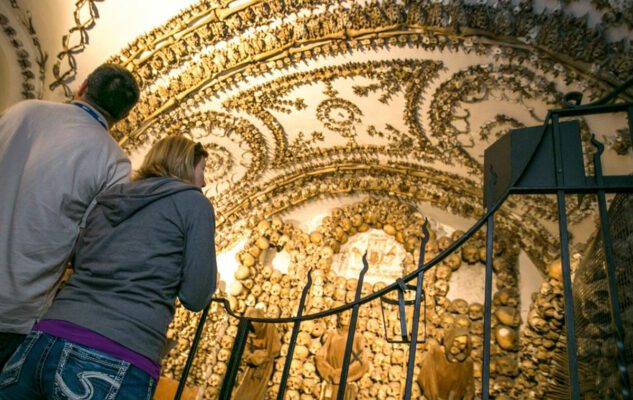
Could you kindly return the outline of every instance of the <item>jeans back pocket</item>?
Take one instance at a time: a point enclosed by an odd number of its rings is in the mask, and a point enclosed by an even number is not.
[[[8,386],[15,383],[19,380],[20,374],[24,363],[30,351],[43,332],[35,331],[31,331],[9,359],[0,373],[0,388]]]
[[[62,351],[55,376],[54,399],[69,399],[78,400],[101,399],[106,400],[115,398],[121,386],[122,381],[131,363],[110,356],[101,352],[82,346],[66,342]]]

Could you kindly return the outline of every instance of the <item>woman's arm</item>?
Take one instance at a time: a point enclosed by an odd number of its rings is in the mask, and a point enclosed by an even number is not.
[[[216,281],[217,271],[214,234],[215,228],[214,210],[209,201],[200,192],[193,192],[197,195],[193,199],[192,204],[184,204],[188,208],[185,223],[185,246],[183,254],[183,266],[181,284],[178,296],[182,304],[188,309],[194,311],[200,311],[208,304],[216,288]]]

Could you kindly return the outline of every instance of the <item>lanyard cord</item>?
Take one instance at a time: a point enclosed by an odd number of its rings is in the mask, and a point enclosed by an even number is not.
[[[107,123],[104,118],[93,109],[90,107],[82,103],[78,102],[73,102],[72,104],[80,108],[85,111],[99,123],[104,129],[108,130],[108,126]]]

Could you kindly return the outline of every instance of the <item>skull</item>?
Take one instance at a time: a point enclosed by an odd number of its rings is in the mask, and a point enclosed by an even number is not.
[[[300,376],[302,373],[303,367],[303,363],[302,361],[297,359],[293,359],[291,363],[290,372],[290,376]]]
[[[315,231],[310,234],[310,242],[314,244],[318,244],[322,242],[323,237],[322,233],[317,231]]]
[[[537,309],[533,309],[528,313],[528,317],[527,317],[529,325],[538,333],[544,333],[549,331],[549,324],[543,319],[539,315]]]
[[[253,266],[255,263],[255,259],[252,254],[248,253],[249,252],[245,252],[241,254],[240,259],[241,262],[243,266],[248,267],[246,268]]]
[[[306,360],[309,355],[309,351],[307,347],[303,345],[297,345],[295,348],[294,353],[294,357],[299,360],[303,361]]]
[[[369,389],[373,384],[371,378],[368,374],[366,374],[362,376],[358,383],[361,389]]]
[[[473,303],[469,305],[468,314],[471,320],[475,321],[483,318],[484,310],[483,305],[479,303]]]
[[[231,349],[233,345],[234,339],[234,338],[228,335],[224,335],[220,340],[220,347],[224,349]]]
[[[373,284],[373,292],[377,292],[383,289],[386,285],[384,282],[380,281],[379,281]]]
[[[447,329],[451,328],[455,323],[455,319],[451,314],[445,313],[441,318],[440,324],[442,328]]]
[[[278,216],[273,216],[271,222],[271,228],[274,230],[278,230],[276,231],[282,230],[283,226],[283,222],[281,218]]]
[[[302,370],[302,374],[304,378],[313,378],[315,375],[316,370],[315,365],[311,362],[304,362]]]
[[[401,365],[392,365],[388,370],[388,376],[390,381],[399,381],[401,376],[403,376],[403,372],[402,367]]]
[[[222,362],[226,362],[230,357],[231,353],[231,351],[225,348],[223,348],[218,351],[218,361]]]
[[[223,362],[219,362],[214,365],[213,370],[214,373],[221,376],[224,376],[227,370],[227,364]]]
[[[551,279],[561,282],[562,282],[562,263],[560,259],[551,263],[547,268],[548,277]]]
[[[518,305],[518,293],[513,289],[509,288],[505,288],[500,290],[495,293],[493,300],[493,304],[499,306],[510,306],[514,307]]]
[[[458,314],[462,314],[464,315],[468,313],[469,307],[469,306],[466,300],[462,299],[454,299],[452,303],[450,309],[451,312]]]
[[[240,295],[243,291],[243,286],[241,282],[236,280],[236,281],[233,282],[230,287],[229,292],[230,295],[236,297]]]
[[[282,278],[282,273],[279,271],[275,269],[273,269],[269,277],[271,283],[280,283],[280,282]]]
[[[215,374],[212,374],[209,378],[209,385],[213,387],[217,387],[221,385],[222,379],[219,375]]]
[[[499,358],[495,360],[496,362],[496,372],[501,375],[513,377],[519,374],[518,363],[515,357],[509,356],[505,356]]]
[[[435,295],[438,296],[442,297],[446,296],[447,292],[448,292],[449,286],[448,282],[444,280],[437,280],[434,285],[435,291]]]
[[[270,318],[279,318],[281,314],[281,310],[278,305],[274,305],[270,304],[272,305],[268,305],[267,310],[267,316]]]
[[[492,262],[493,269],[496,273],[509,270],[509,265],[508,261],[504,258],[502,257],[498,257],[493,259],[493,264]]]
[[[454,271],[458,269],[461,265],[462,261],[460,257],[454,253],[453,253],[449,255],[443,260],[443,264],[447,265],[448,266]]]
[[[304,400],[304,395],[307,400],[311,400],[317,398],[320,392],[320,385],[318,385],[315,378],[303,378],[302,381],[302,388],[305,393],[302,396],[302,400]],[[315,374],[312,375],[315,376]]]
[[[451,234],[451,238],[454,243],[456,241],[464,235],[464,231],[460,230],[456,230]]]
[[[521,318],[520,313],[518,309],[513,307],[502,306],[497,309],[494,314],[501,323],[507,325],[511,327],[518,327],[521,322]]]
[[[345,301],[347,293],[345,289],[340,287],[337,287],[334,292],[334,299],[338,301]]]
[[[301,377],[297,376],[289,376],[287,382],[287,388],[290,390],[300,390],[302,381]]]
[[[270,228],[270,222],[267,220],[262,220],[257,224],[257,228],[258,232],[262,235],[266,234]]]
[[[259,249],[264,250],[268,249],[270,244],[269,243],[268,239],[267,239],[264,237],[259,237],[255,242],[255,244]]]
[[[315,338],[319,337],[324,334],[326,329],[325,324],[321,321],[316,321],[313,326],[310,333],[311,333],[312,337],[316,337]]]
[[[512,351],[516,350],[518,343],[518,335],[515,330],[505,326],[498,326],[495,330],[495,338],[497,343],[501,348],[505,350]]]
[[[335,287],[334,284],[330,283],[326,283],[324,286],[323,291],[324,296],[326,297],[330,297],[330,298],[334,295],[335,291]]]
[[[246,310],[247,307],[245,301],[240,299],[241,300],[238,300],[236,309],[237,313],[243,314]]]
[[[375,333],[379,333],[380,331],[380,323],[375,319],[369,319],[367,323],[367,330],[370,332]]]
[[[316,311],[320,311],[326,308],[326,306],[325,301],[323,297],[316,297],[312,299],[311,300],[310,309]]]
[[[276,283],[274,284],[273,284],[270,290],[271,295],[275,296],[279,296],[281,293],[281,285],[277,283]]]
[[[479,250],[476,246],[470,245],[464,245],[462,248],[462,259],[468,263],[470,264],[474,264],[478,262],[479,260]]]
[[[300,331],[297,336],[297,344],[299,345],[308,346],[311,341],[311,339],[310,334],[304,331]]]
[[[254,284],[251,290],[251,294],[255,297],[257,298],[260,296],[263,291],[262,286],[258,284]]]
[[[269,303],[272,305],[280,305],[280,298],[277,296],[271,295],[269,298]]]
[[[482,335],[484,330],[483,321],[479,320],[480,321],[475,321],[471,323],[470,328],[470,333],[475,336]]]
[[[447,236],[443,236],[437,239],[438,250],[443,251],[446,249],[452,244],[452,240],[448,237]]]
[[[461,327],[468,329],[470,326],[470,321],[467,317],[463,316],[458,316],[460,317],[457,317],[455,322],[456,326]]]
[[[238,330],[237,325],[231,325],[226,328],[225,334],[231,337],[235,337],[237,334]]]
[[[234,274],[235,279],[239,280],[243,280],[247,278],[248,278],[250,272],[248,268],[240,264]]]
[[[449,266],[442,264],[440,264],[436,269],[436,277],[439,279],[445,280],[449,280],[452,272],[452,270]]]
[[[292,400],[301,400],[301,398],[300,393],[296,390],[289,390],[286,392],[285,399]]]

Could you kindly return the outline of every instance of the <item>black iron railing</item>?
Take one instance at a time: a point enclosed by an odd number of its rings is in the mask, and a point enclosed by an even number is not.
[[[482,368],[482,399],[489,399],[493,255],[494,215],[509,195],[536,194],[557,194],[564,293],[570,392],[571,399],[580,399],[580,386],[578,374],[573,299],[565,206],[565,195],[579,193],[593,193],[598,196],[599,214],[605,249],[611,312],[615,332],[622,398],[630,400],[630,385],[621,312],[619,305],[605,197],[606,193],[633,192],[633,176],[603,176],[600,158],[604,146],[592,137],[592,142],[597,150],[593,160],[594,176],[586,176],[582,159],[579,130],[573,123],[559,121],[563,118],[622,112],[627,113],[629,128],[633,138],[633,103],[605,104],[633,85],[633,79],[601,100],[585,106],[580,106],[581,94],[573,93],[566,96],[567,108],[549,110],[543,126],[516,130],[507,135],[506,144],[501,139],[486,150],[484,168],[484,198],[485,214],[464,234],[425,265],[424,254],[429,235],[425,222],[417,269],[380,290],[362,297],[361,292],[364,275],[368,268],[365,255],[363,259],[364,267],[359,276],[354,301],[325,311],[303,315],[306,297],[312,282],[311,272],[301,295],[296,316],[280,318],[254,318],[235,314],[226,299],[211,300],[222,303],[228,315],[239,320],[237,334],[219,397],[223,400],[230,399],[251,323],[294,323],[277,399],[283,399],[287,380],[301,322],[331,316],[348,310],[352,313],[337,399],[343,399],[359,307],[397,290],[400,298],[406,283],[416,279],[412,331],[409,342],[407,374],[403,398],[407,400],[411,398],[421,306],[423,298],[423,275],[470,239],[483,225],[487,224],[484,317],[484,342]],[[207,307],[202,314],[175,399],[180,398],[196,352],[209,308]],[[521,154],[513,154],[513,143],[520,143]]]

